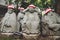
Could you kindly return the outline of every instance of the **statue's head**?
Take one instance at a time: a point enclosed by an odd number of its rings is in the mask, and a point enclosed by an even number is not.
[[[36,7],[36,6],[32,4],[28,6],[30,12],[34,12],[34,11]]]
[[[19,12],[23,12],[24,8],[23,7],[20,7],[17,9],[21,11]]]
[[[14,7],[12,4],[7,6],[8,7],[8,11],[9,13],[13,12]]]
[[[8,4],[8,9],[14,9],[14,5],[10,4],[9,6]]]

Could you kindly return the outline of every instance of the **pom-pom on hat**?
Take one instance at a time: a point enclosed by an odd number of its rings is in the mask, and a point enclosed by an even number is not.
[[[35,8],[36,6],[32,4],[27,7],[31,8]]]
[[[13,9],[14,7],[12,4],[10,5],[8,5],[8,9]]]

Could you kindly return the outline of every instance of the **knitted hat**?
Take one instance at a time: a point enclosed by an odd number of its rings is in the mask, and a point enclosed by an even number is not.
[[[35,8],[36,6],[32,4],[27,7],[31,8]]]
[[[10,5],[8,5],[8,9],[13,9],[14,7],[12,4]]]
[[[46,9],[45,14],[47,14],[49,12],[53,10],[51,8],[47,8],[49,9]]]

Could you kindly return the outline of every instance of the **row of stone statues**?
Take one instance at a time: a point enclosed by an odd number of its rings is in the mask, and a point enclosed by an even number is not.
[[[29,7],[27,9],[24,10],[24,8],[18,8],[20,11],[16,17],[16,14],[13,11],[12,8],[15,8],[11,5],[8,6],[8,10],[7,12],[3,18],[1,22],[2,24],[1,24],[1,31],[3,31],[3,32],[17,32],[17,29],[19,32],[20,24],[22,26],[22,30],[26,29],[25,30],[27,33],[31,33],[30,31],[32,31],[32,33],[35,32],[37,30],[38,31],[38,29],[36,29],[40,21],[38,14],[39,12],[37,10],[39,10],[39,8],[36,7],[37,8],[33,7],[33,5],[29,5]],[[30,7],[33,7],[33,8],[30,8]],[[32,29],[34,28],[35,30]],[[34,26],[36,26],[36,28]],[[38,9],[36,10],[36,9]],[[31,11],[29,12],[29,11]],[[29,27],[29,26],[31,26]],[[24,27],[26,27],[24,28]],[[29,30],[31,30],[29,31]],[[33,10],[32,9],[33,9]],[[24,10],[24,11],[23,10]],[[32,11],[31,10],[32,10]],[[31,12],[31,13],[30,13]],[[38,33],[38,32],[37,33]]]
[[[56,32],[59,32],[58,34],[60,33],[60,14],[54,12],[51,8],[48,8],[44,10],[42,10],[34,5],[32,4],[28,6],[25,10],[23,7],[18,7],[18,10],[20,10],[20,12],[18,13],[18,15],[16,15],[16,13],[14,12],[14,10],[13,10],[16,6],[12,4],[8,5],[8,10],[4,17],[2,18],[2,20],[1,20],[1,26],[0,26],[1,28],[0,28],[0,31],[9,33],[9,32],[22,32],[23,35],[30,35],[31,36],[31,35],[34,35],[35,36],[35,35],[37,36],[41,34],[41,31],[42,31],[42,34],[46,35],[46,34],[50,34],[50,35]],[[41,27],[42,27],[42,30],[41,30]],[[52,32],[50,32],[51,30]],[[43,21],[41,22],[41,21]],[[40,24],[40,23],[42,23]],[[42,16],[41,15],[42,15]],[[42,25],[42,26],[41,26]]]

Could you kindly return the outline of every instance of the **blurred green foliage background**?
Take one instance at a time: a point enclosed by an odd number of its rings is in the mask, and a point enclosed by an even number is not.
[[[40,8],[52,7],[53,7],[53,0],[16,0],[15,3],[18,3],[23,1],[24,2],[28,3],[29,4],[33,4],[39,7]],[[10,4],[12,0],[9,0]]]

